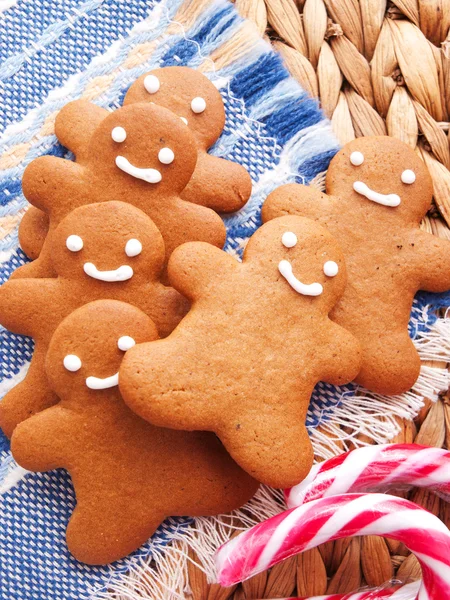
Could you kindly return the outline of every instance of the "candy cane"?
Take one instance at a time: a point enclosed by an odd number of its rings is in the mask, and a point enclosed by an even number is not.
[[[450,452],[443,449],[422,446],[414,444],[390,444],[384,445],[363,447],[333,458],[314,466],[306,479],[298,485],[285,491],[286,502],[289,508],[320,498],[352,492],[365,492],[371,490],[382,490],[390,487],[413,486],[430,488],[445,499],[450,500]]]
[[[360,592],[345,594],[337,594],[317,596],[308,598],[302,598],[292,599],[286,598],[280,600],[416,600],[420,585],[420,581],[414,582],[395,589],[389,588],[390,589],[367,590]]]
[[[402,542],[417,556],[422,568],[423,579],[418,596],[418,600],[442,600],[450,598],[450,532],[438,518],[408,500],[382,494],[347,494],[312,501],[279,514],[255,526],[231,540],[220,548],[216,556],[216,565],[220,583],[226,587],[244,580],[293,555],[315,547],[325,542],[346,537],[369,535],[387,536]]]

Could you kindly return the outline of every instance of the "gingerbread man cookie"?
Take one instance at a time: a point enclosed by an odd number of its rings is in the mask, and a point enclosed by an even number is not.
[[[342,253],[336,242],[325,229],[311,221],[296,216],[273,220],[259,229],[249,241],[241,264],[223,251],[203,243],[186,244],[177,249],[170,259],[168,272],[172,285],[193,302],[192,309],[167,339],[132,348],[124,360],[120,374],[120,386],[125,402],[140,416],[156,425],[180,429],[215,431],[238,464],[256,479],[274,487],[289,487],[300,481],[310,470],[313,455],[305,424],[306,411],[315,384],[321,380],[339,385],[350,381],[357,375],[360,365],[359,344],[353,336],[328,318],[328,314],[344,291],[346,275]]]
[[[155,222],[165,241],[167,256],[181,243],[192,240],[202,240],[221,247],[225,239],[225,227],[219,215],[205,207],[182,200],[180,194],[190,179],[196,165],[197,149],[195,139],[183,122],[167,109],[148,103],[137,103],[123,107],[111,113],[91,103],[80,100],[68,104],[59,114],[54,128],[61,142],[76,153],[77,162],[51,156],[40,157],[29,164],[23,175],[23,190],[26,197],[32,204],[48,213],[50,232],[39,256],[33,263],[25,265],[16,272],[18,277],[44,277],[52,275],[49,250],[53,228],[72,210],[82,205],[113,200],[122,200],[140,208]]]
[[[60,400],[58,404],[23,422],[16,428],[12,440],[12,451],[17,463],[30,471],[45,471],[61,467],[67,469],[72,477],[78,503],[68,525],[67,540],[69,549],[78,560],[91,564],[105,564],[126,556],[149,538],[164,518],[173,515],[211,515],[232,510],[246,502],[256,492],[257,484],[233,462],[214,435],[207,433],[190,433],[157,428],[140,419],[124,404],[117,386],[119,367],[125,352],[135,344],[157,339],[157,331],[150,318],[133,306],[113,300],[104,300],[91,303],[76,310],[58,326],[51,341],[46,361],[46,370],[50,386]]]
[[[266,200],[262,213],[264,222],[282,215],[300,215],[311,218],[327,227],[343,248],[350,280],[344,294],[331,314],[332,319],[353,333],[361,342],[363,354],[362,369],[356,381],[373,391],[385,394],[398,394],[411,389],[420,373],[420,358],[408,334],[408,323],[414,295],[420,289],[439,293],[450,288],[450,243],[420,230],[419,225],[430,206],[432,195],[432,181],[424,164],[411,148],[392,137],[368,137],[354,140],[345,146],[332,160],[326,178],[326,195],[308,187],[294,184],[278,188]]]
[[[200,71],[184,67],[164,67],[143,75],[129,89],[125,97],[124,105],[139,102],[150,102],[167,108],[179,116],[186,123],[196,139],[198,155],[195,171],[181,195],[184,200],[211,208],[218,212],[231,212],[241,209],[251,195],[251,180],[249,174],[241,165],[208,154],[207,151],[221,134],[225,123],[225,113],[222,99],[217,89]],[[35,259],[40,253],[48,228],[48,219],[44,213],[35,207],[31,207],[24,216],[19,228],[19,238],[22,248],[30,258]],[[56,134],[77,156],[77,160],[81,159],[80,152],[83,152],[83,144],[74,143],[74,137],[66,135],[67,123],[75,122],[79,126],[86,127],[82,120],[84,111],[80,111],[80,122],[76,111],[79,105],[76,101],[63,109],[56,123]],[[95,118],[89,126],[96,127]]]
[[[48,386],[43,367],[45,355],[52,335],[59,323],[76,308],[93,300],[107,298],[126,301],[138,307],[153,319],[161,336],[168,335],[188,310],[188,301],[172,288],[164,286],[159,280],[164,262],[164,242],[154,223],[143,212],[129,204],[118,202],[106,202],[79,207],[69,214],[54,231],[50,248],[54,269],[59,277],[44,279],[14,278],[0,287],[0,322],[11,331],[32,336],[36,344],[29,370],[24,380],[7,394],[0,404],[0,426],[9,437],[17,423],[53,404],[56,398]]]
[[[193,133],[197,143],[198,157],[195,172],[181,195],[184,200],[200,204],[224,213],[239,210],[249,199],[251,192],[251,179],[246,170],[239,164],[208,154],[207,150],[216,142],[223,130],[225,123],[225,113],[222,98],[215,86],[200,71],[186,67],[173,66],[154,70],[141,76],[129,89],[124,100],[124,105],[137,102],[153,102],[169,109],[182,119]]]

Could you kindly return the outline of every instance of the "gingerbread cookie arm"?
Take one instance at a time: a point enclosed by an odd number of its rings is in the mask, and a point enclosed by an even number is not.
[[[207,243],[201,242],[191,242],[179,246],[171,255],[168,266],[168,275],[172,286],[189,299],[193,300],[209,291],[213,291],[218,281],[231,275],[233,269],[238,268],[239,263],[223,251]]]
[[[58,399],[54,393],[50,390],[45,373],[45,358],[47,346],[37,341],[29,368],[23,381],[22,381],[6,394],[0,403],[0,427],[7,437],[11,438],[13,432],[17,425],[34,415],[43,411],[56,403]]]
[[[236,211],[243,207],[251,195],[252,185],[250,177],[246,170],[239,164],[216,157],[203,152],[199,152],[196,168],[192,178],[182,193],[183,200],[202,205],[219,212],[227,213]]]
[[[262,207],[262,219],[264,223],[281,216],[292,215],[302,216],[316,220],[318,215],[330,212],[331,197],[311,187],[299,184],[288,184],[275,189],[267,198]]]
[[[320,372],[318,376],[321,380],[334,385],[342,385],[354,380],[360,371],[362,360],[362,355],[360,345],[357,339],[347,330],[333,322],[329,320],[329,342],[322,345],[323,350],[321,355]]]
[[[81,99],[70,102],[64,106],[58,114],[55,121],[55,133],[61,143],[75,154],[78,161],[83,162],[84,156],[87,150],[90,138],[97,127],[105,117],[109,114],[108,111],[90,102]]]
[[[34,206],[30,206],[20,222],[18,236],[19,234],[19,242],[22,249],[30,259],[34,260],[38,257],[41,251],[47,235],[49,227],[48,215]]]
[[[49,301],[55,294],[58,283],[56,279],[22,279],[18,278],[9,281],[0,287],[0,323],[8,330],[25,335],[33,336],[36,328],[40,328],[41,324],[41,320],[49,309]]]
[[[412,234],[410,240],[410,260],[413,265],[417,265],[417,269],[420,269],[420,289],[431,292],[443,292],[450,289],[450,241],[435,236],[421,230],[415,230]]]
[[[78,427],[83,428],[81,420],[77,423],[78,419],[77,414],[61,406],[57,405],[46,410],[34,416],[19,424],[14,431],[11,442],[11,451],[18,464],[29,471],[46,471],[69,466],[70,459],[68,455],[68,448],[73,446],[67,444],[67,439],[72,439]]]
[[[62,202],[67,198],[72,199],[78,197],[82,179],[83,167],[71,161],[52,156],[44,156],[36,159],[29,164],[25,170],[22,181],[23,192],[28,201],[38,208],[43,210],[48,213],[58,204]]]
[[[160,231],[164,239],[166,251],[166,256],[169,257],[178,246],[192,241],[205,242],[218,248],[222,248],[225,242],[226,236],[226,228],[220,216],[216,213],[206,207],[176,199],[175,201],[168,203],[163,214],[150,215],[152,219]],[[170,215],[170,222],[166,216]]]

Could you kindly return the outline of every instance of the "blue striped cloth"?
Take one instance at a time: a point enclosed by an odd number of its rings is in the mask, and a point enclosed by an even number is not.
[[[278,57],[226,0],[186,2],[174,0],[159,3],[146,0],[20,0],[3,14],[0,23],[0,77],[3,103],[0,118],[0,252],[2,282],[27,259],[18,247],[17,227],[27,203],[21,192],[21,177],[25,167],[32,159],[45,154],[68,156],[53,134],[54,115],[68,101],[82,96],[110,109],[119,106],[129,85],[143,73],[155,67],[181,64],[201,69],[218,85],[225,103],[227,119],[223,135],[210,152],[242,163],[251,174],[255,190],[246,208],[226,219],[228,234],[226,251],[239,256],[246,241],[260,224],[260,206],[267,194],[280,184],[295,181],[308,183],[325,170],[338,146],[317,104],[289,76]],[[88,567],[77,562],[68,554],[64,540],[65,528],[75,502],[71,481],[63,471],[29,475],[0,495],[0,598],[6,600],[77,600],[92,598],[131,567],[171,541],[174,533],[189,527],[190,519],[171,519],[164,523],[153,538],[132,556],[108,567]],[[0,391],[3,396],[23,375],[33,349],[32,340],[2,330]],[[340,390],[320,383],[314,395],[308,417],[310,431],[327,422],[331,422],[344,397],[354,394],[352,385]],[[433,307],[450,305],[450,297],[421,296],[416,300],[411,321],[411,334],[414,338],[434,325]],[[0,484],[15,468],[6,437],[0,436]]]

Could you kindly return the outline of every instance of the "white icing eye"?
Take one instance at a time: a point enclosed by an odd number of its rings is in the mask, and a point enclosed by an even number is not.
[[[67,238],[66,243],[66,247],[72,252],[76,252],[80,251],[83,247],[83,241],[81,237],[77,235],[71,235]]]
[[[325,275],[329,277],[333,277],[337,275],[339,270],[337,263],[333,261],[326,261],[324,265],[323,270]]]
[[[170,148],[164,147],[159,151],[158,156],[159,161],[163,164],[170,164],[174,161],[175,155],[174,157],[174,153]]]
[[[361,152],[357,151],[355,151],[351,153],[350,157],[350,161],[352,165],[356,166],[360,166],[364,161],[364,156]]]
[[[184,117],[180,117],[180,118],[186,126],[187,124],[188,126],[188,120]]]
[[[118,127],[114,127],[111,133],[112,140],[119,143],[124,142],[127,136],[125,129],[123,127],[117,126]]]
[[[118,340],[118,348],[122,351],[126,351],[133,347],[136,343],[135,341],[132,337],[128,336],[121,336]]]
[[[416,177],[415,173],[411,170],[407,169],[408,170],[403,171],[401,175],[401,181],[406,184],[412,184],[416,181]]]
[[[75,355],[66,355],[63,360],[64,368],[71,372],[75,372],[77,371],[81,368],[82,364],[82,363],[79,357]]]
[[[139,255],[142,251],[142,243],[137,239],[131,239],[127,241],[125,248],[125,252],[128,257],[133,257]]]
[[[294,247],[297,243],[298,240],[296,235],[292,232],[285,232],[282,236],[282,243],[286,248],[290,248]]]
[[[160,87],[160,82],[158,78],[154,75],[149,75],[145,77],[144,82],[144,86],[146,90],[149,94],[153,94],[159,91]]]
[[[195,97],[191,102],[191,109],[193,113],[199,114],[203,112],[206,108],[206,101],[201,97]]]

